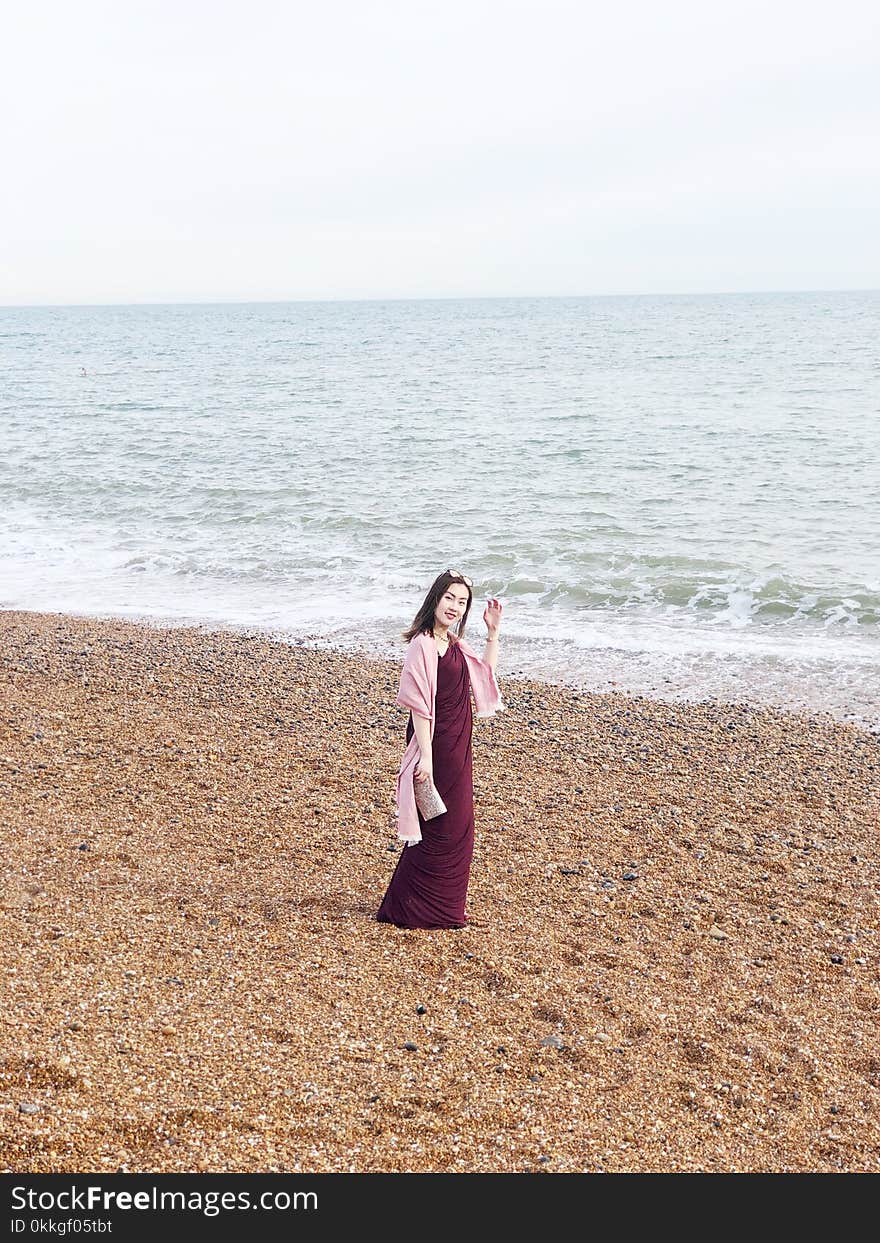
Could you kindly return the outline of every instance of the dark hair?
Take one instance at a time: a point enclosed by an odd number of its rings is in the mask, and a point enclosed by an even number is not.
[[[413,621],[402,636],[408,643],[419,633],[433,632],[436,610],[438,603],[449,586],[454,583],[464,585],[468,592],[468,602],[464,613],[454,629],[449,631],[450,638],[459,638],[463,635],[473,599],[473,590],[462,575],[445,570],[435,579]]]

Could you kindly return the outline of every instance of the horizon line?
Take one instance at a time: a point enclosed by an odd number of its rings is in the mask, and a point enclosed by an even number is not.
[[[405,295],[370,297],[181,299],[154,299],[134,301],[42,302],[0,303],[0,310],[155,307],[190,306],[232,306],[341,305],[386,303],[512,301],[566,301],[600,299],[656,298],[746,297],[760,295],[866,293],[880,292],[880,286],[855,287],[850,286],[827,288],[763,289],[571,294]]]

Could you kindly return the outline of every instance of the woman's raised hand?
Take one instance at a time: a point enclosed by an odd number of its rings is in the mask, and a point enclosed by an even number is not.
[[[483,620],[486,626],[490,636],[496,633],[500,626],[501,622],[502,607],[501,602],[496,598],[489,596],[486,609],[483,614]]]

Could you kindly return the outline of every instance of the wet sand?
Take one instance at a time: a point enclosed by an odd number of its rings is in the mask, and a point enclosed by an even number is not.
[[[0,611],[0,816],[6,852],[1,907],[4,1004],[0,1011],[0,1169],[7,1171],[863,1171],[880,1169],[878,850],[880,737],[830,719],[741,705],[664,703],[617,694],[587,694],[504,676],[504,646],[498,671],[508,711],[474,725],[477,839],[468,904],[474,925],[451,932],[403,932],[372,919],[394,866],[393,792],[407,715],[393,705],[400,664],[290,646],[253,634]]]

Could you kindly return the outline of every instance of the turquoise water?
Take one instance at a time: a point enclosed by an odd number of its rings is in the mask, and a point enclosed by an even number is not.
[[[0,309],[0,413],[3,520],[0,529],[0,606],[240,626],[389,654],[437,570],[454,565],[474,578],[478,595],[498,594],[506,604],[503,668],[588,687],[681,698],[743,699],[830,711],[840,718],[880,724],[880,292],[726,296]]]

